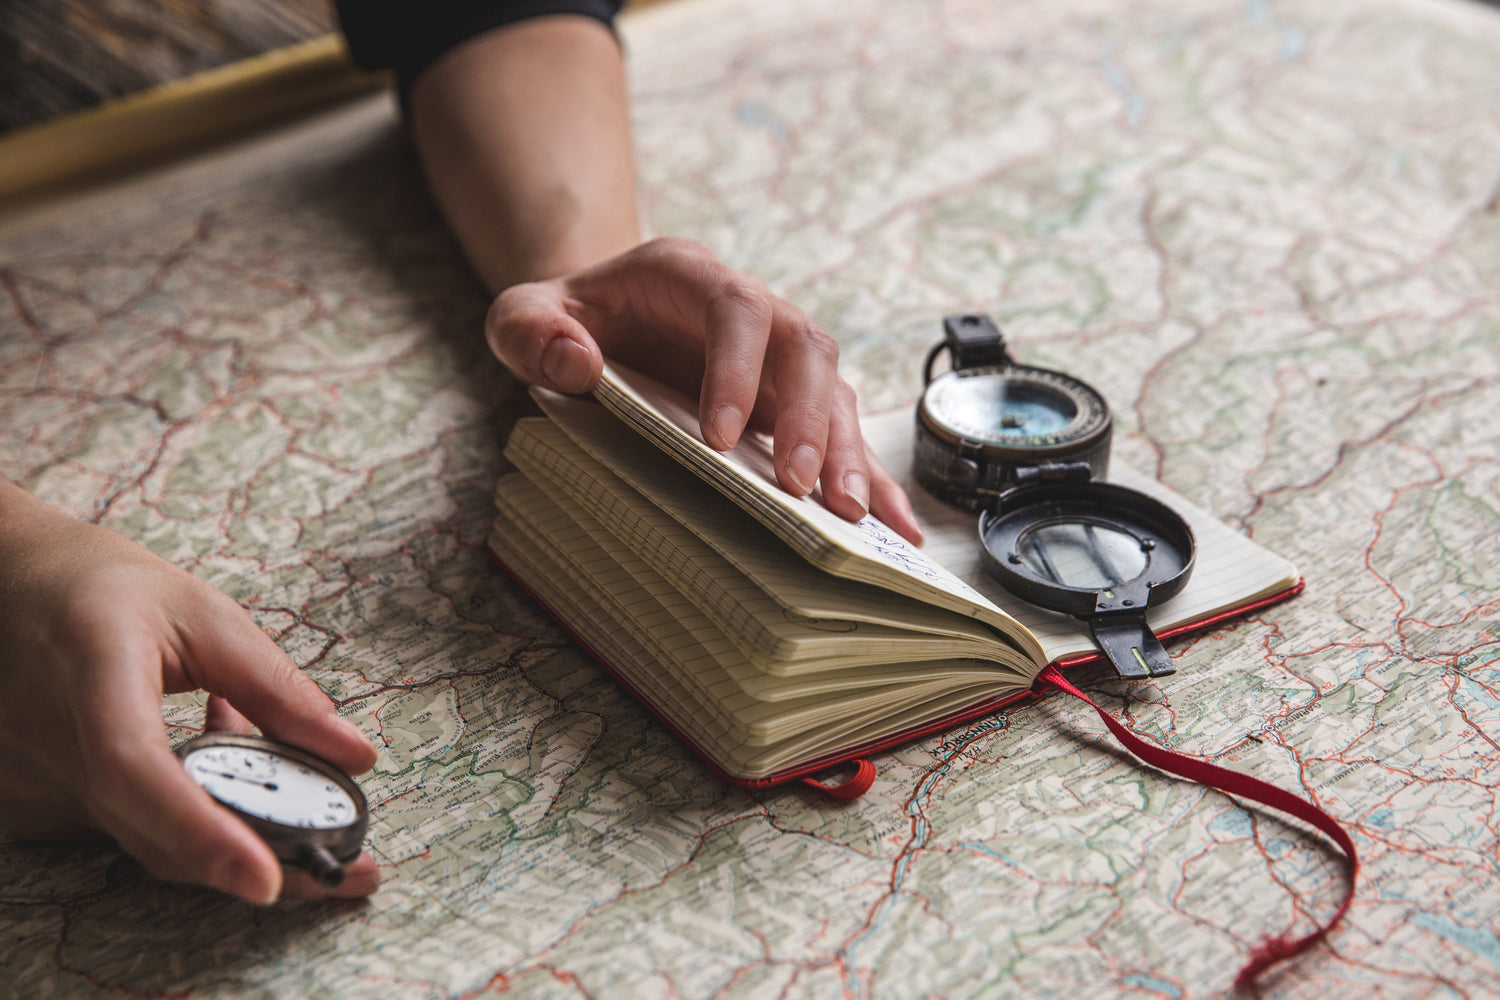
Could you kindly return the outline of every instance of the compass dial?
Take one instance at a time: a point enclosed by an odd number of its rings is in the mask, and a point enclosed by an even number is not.
[[[924,395],[923,406],[936,428],[960,439],[1006,448],[1054,448],[1074,442],[1083,443],[1106,428],[1109,414],[1101,397],[1087,385],[1060,373],[1019,366],[980,368],[948,372],[933,381]]]
[[[1060,372],[1012,364],[953,369],[930,381],[918,405],[913,467],[917,482],[944,501],[977,510],[1017,481],[1023,470],[1086,464],[1098,479],[1106,474],[1112,421],[1105,400],[1089,385]]]

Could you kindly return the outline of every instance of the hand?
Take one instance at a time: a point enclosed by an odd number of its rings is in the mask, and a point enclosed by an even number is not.
[[[163,693],[209,689],[206,727],[249,732],[253,718],[267,735],[305,748],[356,774],[373,766],[376,752],[356,727],[338,716],[329,700],[228,596],[110,531],[74,520],[0,479],[0,705],[0,826],[27,838],[77,837],[103,831],[156,876],[213,886],[260,905],[281,897],[362,896],[375,891],[380,874],[367,852],[348,868],[344,883],[329,893],[302,872],[284,882],[282,867],[266,844],[193,781],[168,746],[161,711]]]
[[[731,449],[747,426],[772,433],[778,481],[791,495],[807,495],[820,480],[828,508],[852,521],[870,512],[916,544],[922,538],[905,493],[867,449],[860,432],[854,391],[837,375],[837,342],[792,305],[775,296],[758,280],[730,270],[699,244],[676,238],[646,242],[605,262],[552,279],[515,285],[500,294],[489,310],[485,333],[496,356],[523,379],[561,392],[583,393],[600,379],[605,354],[698,398],[704,439],[716,449]]]

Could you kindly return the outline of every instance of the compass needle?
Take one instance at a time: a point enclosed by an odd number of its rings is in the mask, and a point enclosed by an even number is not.
[[[1106,587],[1124,578],[1109,557],[1105,544],[1101,542],[1095,524],[1087,523],[1082,526],[1088,541],[1086,548]]]

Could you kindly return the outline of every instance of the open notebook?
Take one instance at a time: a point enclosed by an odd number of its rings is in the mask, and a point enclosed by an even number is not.
[[[610,366],[593,400],[534,391],[546,417],[521,420],[506,447],[517,470],[500,479],[489,546],[494,557],[632,692],[722,774],[745,785],[762,786],[787,781],[995,710],[1025,695],[1048,662],[1071,664],[1098,653],[1085,623],[1017,601],[988,576],[979,560],[975,515],[945,505],[907,483],[927,543],[919,551],[871,516],[854,525],[829,512],[815,497],[791,498],[775,484],[769,441],[750,433],[729,453],[719,453],[703,442],[692,402],[638,374]],[[1119,469],[1110,479],[1164,499],[1188,520],[1198,540],[1198,567],[1184,590],[1149,616],[1158,635],[1171,636],[1283,598],[1301,588],[1296,568],[1155,482]],[[898,478],[909,469],[914,417],[909,411],[881,415],[862,424],[867,441]]]

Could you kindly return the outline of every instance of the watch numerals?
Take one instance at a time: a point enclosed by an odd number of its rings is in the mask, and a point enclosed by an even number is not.
[[[328,844],[337,856],[356,849],[365,832],[367,820],[364,801],[356,783],[343,781],[337,768],[301,751],[259,737],[234,734],[207,734],[182,745],[177,751],[188,774],[218,802],[251,823],[258,834],[284,858],[299,845]]]

